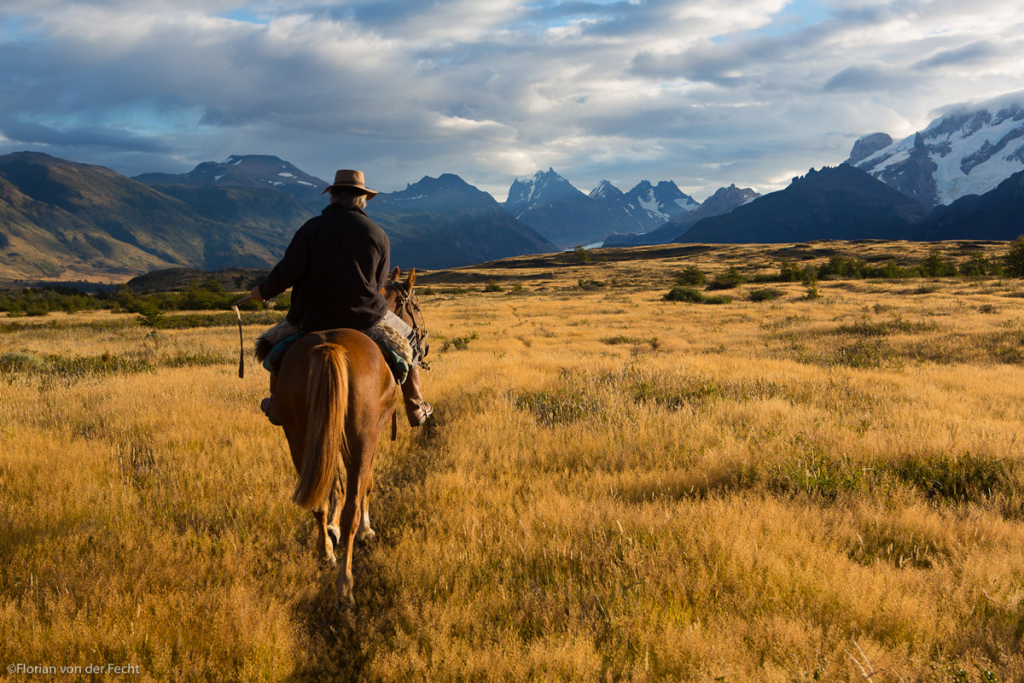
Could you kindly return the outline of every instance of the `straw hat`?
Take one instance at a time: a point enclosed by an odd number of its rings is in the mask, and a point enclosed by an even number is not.
[[[378,192],[365,187],[364,174],[358,170],[338,170],[335,176],[334,183],[326,188],[322,194],[328,192],[334,188],[339,187],[351,187],[362,191],[367,197],[367,199],[371,199],[378,194]]]

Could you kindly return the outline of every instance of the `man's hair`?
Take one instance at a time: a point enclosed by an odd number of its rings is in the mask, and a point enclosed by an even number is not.
[[[365,209],[366,205],[366,194],[353,187],[342,186],[330,189],[331,204],[339,204],[346,209]]]

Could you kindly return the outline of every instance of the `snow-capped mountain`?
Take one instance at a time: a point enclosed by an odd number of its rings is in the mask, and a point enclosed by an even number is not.
[[[517,255],[555,251],[557,247],[531,228],[513,218],[488,194],[468,184],[455,174],[443,174],[438,178],[427,177],[399,192],[381,193],[368,204],[367,213],[384,228],[390,237],[392,263],[406,267],[435,268],[458,266]],[[330,200],[321,193],[328,184],[278,157],[262,155],[235,155],[222,162],[205,162],[186,174],[146,174],[135,178],[206,212],[217,211],[219,218],[230,221],[239,207],[260,208],[263,213],[272,214],[276,206],[291,209],[286,225],[288,239],[304,221],[320,212]],[[276,253],[282,253],[286,242],[278,247]]]
[[[285,192],[305,201],[320,205],[327,203],[320,195],[329,183],[306,173],[292,164],[273,155],[232,155],[222,162],[203,162],[186,174],[147,173],[132,178],[151,186],[172,185],[191,185],[274,189]]]
[[[546,172],[540,171],[530,178],[517,178],[511,186],[505,208],[523,222],[532,227],[562,248],[601,242],[607,234],[614,232],[628,232],[643,233],[654,229],[672,218],[700,205],[686,195],[671,181],[661,181],[655,186],[644,180],[628,192],[624,193],[607,180],[603,180],[587,196],[551,168]]]
[[[671,181],[661,181],[654,187],[647,180],[642,181],[628,192],[624,193],[607,180],[602,180],[594,190],[588,195],[591,200],[598,203],[606,210],[608,217],[607,226],[642,233],[651,231],[679,215],[691,211],[700,205],[691,198],[686,195]]]
[[[588,196],[589,200],[602,209],[604,213],[604,222],[609,225],[630,225],[634,230],[645,232],[656,227],[664,222],[661,214],[647,208],[629,194],[624,194],[608,180],[602,180]],[[649,201],[647,205],[653,205],[656,209],[656,201]]]
[[[392,263],[431,268],[453,267],[518,255],[556,251],[557,247],[533,229],[517,220],[501,207],[491,195],[467,183],[459,175],[443,174],[439,178],[425,177],[401,191],[380,194],[367,206],[367,213],[385,229],[389,236],[392,250]]]
[[[660,181],[654,187],[647,180],[643,180],[628,192],[624,194],[631,203],[652,213],[658,215],[661,221],[658,225],[671,220],[683,213],[695,210],[701,205],[692,198],[683,193],[673,181]]]
[[[681,212],[672,219],[659,227],[644,234],[627,234],[617,233],[611,234],[605,239],[604,246],[630,246],[664,244],[673,241],[702,219],[726,214],[762,195],[750,188],[738,188],[733,184],[726,188],[720,188],[711,196],[691,210]]]
[[[863,137],[856,142],[847,163],[864,170],[894,188],[931,206],[948,204],[965,195],[986,193],[1013,174],[1024,169],[1024,90],[978,104],[956,107],[935,120],[924,130],[895,142],[885,133],[877,133]]]
[[[592,199],[603,201],[611,201],[616,202],[623,201],[625,197],[624,193],[620,190],[608,180],[601,180],[597,186],[592,190],[588,196]]]
[[[550,168],[547,172],[539,171],[532,177],[515,179],[509,191],[508,197],[504,205],[506,209],[515,215],[533,205],[567,197],[585,196],[568,181]]]

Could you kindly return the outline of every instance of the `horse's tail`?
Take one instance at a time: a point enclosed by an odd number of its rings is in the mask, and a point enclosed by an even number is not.
[[[307,388],[307,411],[308,419],[300,478],[292,498],[297,505],[308,510],[319,507],[327,496],[339,472],[339,454],[343,460],[347,460],[348,448],[345,432],[345,424],[348,407],[349,379],[348,363],[344,348],[336,344],[322,343],[312,348],[310,352]]]

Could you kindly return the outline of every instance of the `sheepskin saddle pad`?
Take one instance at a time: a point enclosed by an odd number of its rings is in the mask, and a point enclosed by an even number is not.
[[[377,344],[381,350],[398,384],[404,383],[410,368],[414,365],[412,348],[408,340],[399,332],[382,320],[372,327],[361,331]],[[305,333],[300,328],[285,320],[265,332],[257,339],[255,351],[256,357],[268,371],[276,374],[287,349]]]

